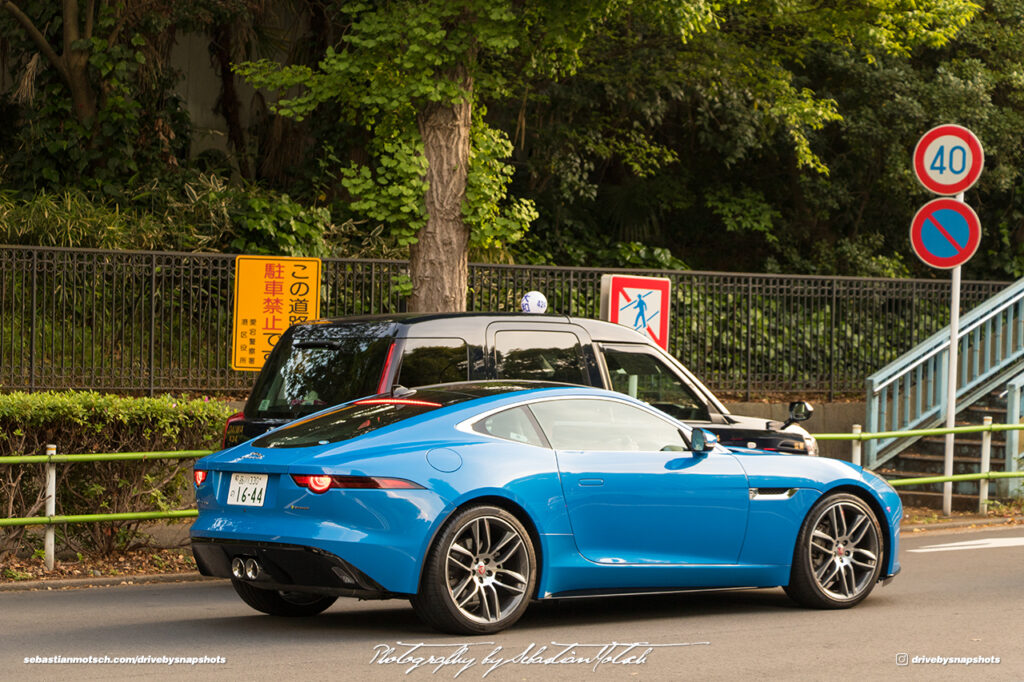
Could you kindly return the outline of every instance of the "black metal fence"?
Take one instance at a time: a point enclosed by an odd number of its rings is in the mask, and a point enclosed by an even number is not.
[[[601,274],[616,272],[670,277],[673,286],[669,350],[716,391],[750,396],[767,392],[858,393],[864,390],[864,378],[948,323],[949,291],[948,281],[789,276],[681,271],[668,272],[471,264],[467,308],[478,311],[517,311],[520,296],[531,288],[545,293],[551,312],[594,318],[599,315]],[[51,248],[0,247],[0,390],[82,389],[127,392],[201,391],[245,393],[255,375],[230,369],[234,256],[221,254],[104,251]],[[321,315],[327,317],[404,311],[409,284],[405,261],[330,259],[324,261]],[[1004,288],[1007,283],[965,282],[960,296],[964,311]]]

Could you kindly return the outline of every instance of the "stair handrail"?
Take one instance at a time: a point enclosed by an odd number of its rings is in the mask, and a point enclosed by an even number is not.
[[[868,377],[868,381],[873,383],[875,391],[879,391],[904,375],[907,371],[923,364],[939,353],[948,351],[950,343],[949,325],[947,325],[890,363]],[[1024,299],[1024,277],[978,306],[961,316],[959,330],[957,337],[958,342],[986,322]]]
[[[945,360],[950,347],[949,329],[948,325],[867,378],[866,432],[890,431],[937,424],[945,411],[945,363],[938,364],[939,360]],[[974,334],[986,334],[995,320],[1001,324],[1000,316],[1005,314],[1011,320],[1016,306],[1018,312],[1024,312],[1024,279],[1020,279],[962,316],[956,343],[963,348]],[[972,399],[994,382],[1001,384],[1005,379],[1001,375],[1010,372],[1019,373],[1019,367],[1006,365],[1024,355],[1021,334],[1014,335],[1012,329],[1003,330],[1004,338],[989,346],[990,339],[986,337],[978,343],[985,351],[995,353],[996,348],[1005,354],[1007,360],[992,363],[968,385],[958,385],[957,403],[970,392]],[[867,440],[865,456],[869,466],[878,466],[913,443],[909,440]],[[914,380],[916,416],[910,417],[910,387]],[[921,387],[925,369],[929,369],[928,379],[931,383],[925,393]],[[961,375],[966,366],[967,351],[961,353]],[[1022,324],[1024,314],[1017,314],[1016,324]],[[893,425],[888,423],[888,410],[891,406]],[[1007,338],[1013,342],[1014,350],[1009,352]],[[903,409],[903,422],[898,421],[901,405]],[[905,391],[900,395],[901,382]],[[891,404],[888,396],[892,392]]]

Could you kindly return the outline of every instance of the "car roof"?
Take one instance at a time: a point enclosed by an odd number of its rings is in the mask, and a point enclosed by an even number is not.
[[[601,320],[555,314],[532,314],[513,312],[462,312],[458,313],[400,313],[324,319],[297,324],[296,328],[306,330],[326,327],[331,329],[332,335],[388,337],[445,335],[458,334],[461,328],[478,331],[495,322],[521,322],[533,325],[553,324],[570,324],[582,327],[594,341],[644,343],[644,337],[628,327]]]

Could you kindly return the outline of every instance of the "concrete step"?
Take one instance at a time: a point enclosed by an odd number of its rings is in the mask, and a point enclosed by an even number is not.
[[[923,466],[929,471],[932,463],[944,464],[945,460],[944,453],[904,452],[897,457],[902,463],[906,463],[911,468],[919,468]],[[969,470],[961,471],[956,473],[979,473],[981,465],[981,457],[958,457],[954,456],[954,470],[959,466],[972,468]],[[990,460],[990,471],[1001,471],[1005,469],[1005,459],[993,457]],[[918,463],[917,467],[910,463]]]

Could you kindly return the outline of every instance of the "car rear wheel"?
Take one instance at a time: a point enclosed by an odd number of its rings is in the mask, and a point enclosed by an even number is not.
[[[882,532],[875,513],[864,501],[854,495],[839,493],[827,496],[817,502],[806,517],[796,545],[790,583],[784,590],[790,597],[802,605],[815,608],[845,608],[853,606],[866,598],[877,582],[882,568],[883,552]]]
[[[536,585],[536,555],[529,533],[514,515],[500,508],[487,506],[465,509],[449,521],[432,546],[428,554],[420,591],[411,601],[419,617],[436,629],[457,634],[483,634],[496,632],[508,627],[520,618],[528,606]]]
[[[337,597],[298,592],[289,592],[258,588],[246,582],[238,580],[231,580],[233,587],[242,600],[251,607],[266,614],[277,616],[299,617],[316,615],[329,607],[336,601]]]

